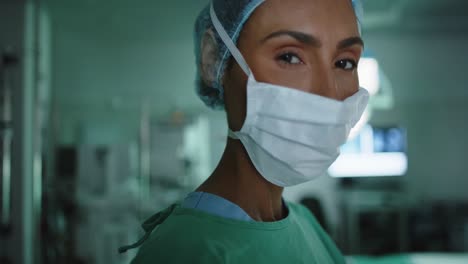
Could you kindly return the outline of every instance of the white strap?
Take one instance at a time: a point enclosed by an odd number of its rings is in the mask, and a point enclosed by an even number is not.
[[[212,22],[217,32],[239,65],[243,70],[246,74],[248,77],[250,74],[250,70],[245,60],[233,41],[232,40],[227,33],[218,18],[214,10],[213,1],[211,1],[210,10],[210,14]]]
[[[229,138],[239,140],[239,137],[234,133],[236,132],[234,132],[230,129],[228,129],[228,136]]]

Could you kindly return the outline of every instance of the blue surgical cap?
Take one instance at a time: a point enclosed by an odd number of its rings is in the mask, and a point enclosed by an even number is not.
[[[231,54],[222,40],[216,32],[212,23],[210,15],[210,5],[212,1],[214,10],[218,18],[231,39],[236,45],[241,31],[245,23],[259,5],[266,1],[264,0],[212,0],[200,13],[195,23],[195,30],[194,34],[196,63],[197,70],[196,81],[196,91],[198,95],[207,106],[214,109],[224,109],[224,89],[222,85],[222,79]],[[210,69],[215,77],[213,83],[205,83],[202,79],[201,74],[201,50],[202,40],[205,32],[210,29],[215,33],[215,40],[217,48],[215,59],[216,63],[212,69]],[[359,27],[363,13],[360,0],[351,0],[358,20]]]

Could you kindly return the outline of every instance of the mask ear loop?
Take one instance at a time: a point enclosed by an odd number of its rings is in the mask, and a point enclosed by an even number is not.
[[[210,5],[210,16],[214,27],[220,37],[230,52],[241,68],[247,76],[251,76],[251,71],[246,62],[244,58],[234,43],[225,30],[218,18],[214,9],[213,0]],[[228,132],[228,137],[237,140],[239,140],[238,136],[229,127]]]
[[[215,29],[223,41],[234,58],[245,73],[248,76],[250,76],[251,72],[245,60],[233,41],[232,40],[227,33],[218,18],[215,12],[213,4],[213,0],[210,5],[210,16]]]
[[[230,129],[228,129],[228,137],[232,139],[239,140],[239,138],[235,133],[235,132]]]

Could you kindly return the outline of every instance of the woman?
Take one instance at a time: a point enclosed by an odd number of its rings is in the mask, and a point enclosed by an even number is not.
[[[283,188],[305,182],[323,174],[337,157],[339,146],[345,142],[350,130],[359,119],[367,103],[368,95],[365,90],[359,89],[357,67],[363,48],[355,2],[350,0],[214,0],[197,18],[195,38],[198,72],[198,92],[206,104],[212,107],[225,109],[229,127],[229,136],[224,154],[212,175],[180,204],[174,205],[147,220],[143,226],[147,232],[144,238],[136,244],[121,250],[143,245],[132,263],[345,263],[342,255],[308,210],[297,204],[286,202],[282,199]]]

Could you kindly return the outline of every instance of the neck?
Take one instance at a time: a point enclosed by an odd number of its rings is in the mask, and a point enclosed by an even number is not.
[[[252,163],[245,149],[240,141],[229,138],[223,155],[216,169],[212,174],[197,190],[214,194],[222,197],[236,204],[240,207],[256,221],[270,222],[279,220],[285,217],[286,213],[282,204],[282,196],[283,188],[275,185],[265,180],[255,168]]]

